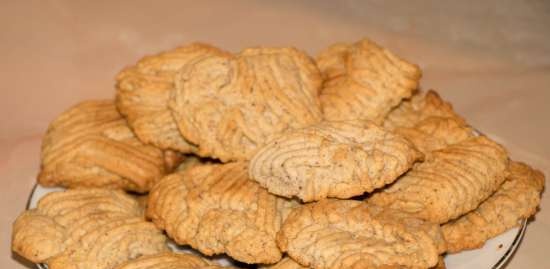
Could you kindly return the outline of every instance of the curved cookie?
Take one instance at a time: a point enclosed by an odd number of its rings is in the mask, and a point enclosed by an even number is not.
[[[460,120],[455,118],[446,118],[431,116],[419,122],[413,127],[409,128],[403,127],[399,127],[394,130],[395,133],[402,136],[414,144],[415,147],[425,154],[435,150],[439,150],[451,145],[461,142],[471,137],[475,136],[475,131]]]
[[[275,236],[287,214],[296,203],[270,194],[257,183],[248,179],[246,164],[242,163],[230,163],[221,165],[208,164],[194,166],[183,172],[176,173],[166,177],[157,184],[151,192],[147,214],[158,227],[166,230],[167,234],[179,244],[187,244],[207,255],[226,253],[234,259],[248,263],[275,263],[281,259],[281,253],[275,242]]]
[[[540,201],[540,196],[541,192],[544,187],[544,175],[539,171],[534,169],[523,163],[511,161],[508,168],[510,174],[506,180],[492,196],[479,205],[477,209],[461,217],[442,226],[444,236],[450,252],[456,252],[467,249],[471,249],[481,247],[487,240],[500,234],[513,227],[517,226],[522,219],[526,219],[535,214]]]
[[[296,196],[307,202],[329,197],[347,198],[369,192],[392,182],[411,167],[415,161],[422,157],[412,144],[403,138],[392,134],[369,121],[352,121],[330,122],[325,121],[302,129],[290,130],[282,134],[257,151],[250,163],[249,170],[250,177],[258,182],[272,193],[287,197]]]
[[[86,101],[78,104],[63,113],[51,123],[43,139],[41,158],[41,170],[38,176],[38,182],[45,186],[84,187],[98,187],[117,188],[139,192],[147,192],[156,181],[177,164],[178,155],[168,151],[166,152],[152,146],[145,145],[136,138],[116,109],[112,101],[106,100],[98,100],[96,101]]]
[[[15,222],[13,228],[12,249],[24,257],[36,263],[47,263],[50,269],[58,269],[77,268],[81,269],[112,268],[125,261],[142,255],[159,253],[167,250],[165,236],[151,223],[144,221],[143,212],[137,201],[120,191],[100,189],[78,189],[51,193],[45,196],[39,201],[37,208],[29,210],[20,215]]]
[[[305,267],[288,257],[285,257],[277,263],[272,265],[259,266],[258,268],[263,269],[308,269],[308,267]]]
[[[335,200],[327,199],[300,207],[291,212],[277,236],[277,241],[280,248],[288,253],[290,257],[304,266],[321,269],[326,268],[393,268],[399,266],[417,268],[428,268],[437,264],[439,253],[444,251],[444,244],[439,225],[420,220],[408,214],[394,210],[369,205],[363,202],[350,200]]]
[[[266,269],[307,269],[311,267],[305,267],[288,257],[285,257],[280,261],[276,264],[267,266],[261,266],[257,268]],[[440,256],[437,265],[434,267],[430,267],[430,269],[446,269],[444,260],[442,256]],[[375,267],[373,268],[394,269],[411,269],[411,267],[405,267],[397,265],[393,266],[389,265],[383,265],[385,266]],[[370,267],[368,268],[372,268],[374,267]]]
[[[175,87],[174,81],[177,73],[183,66],[199,61],[203,58],[214,55],[226,55],[227,53],[209,45],[198,43],[194,43],[189,45],[143,58],[134,65],[126,68],[117,75],[117,87],[116,104],[118,109],[126,118],[139,139],[147,144],[151,144],[163,149],[170,149],[185,153],[195,151],[196,147],[182,137],[168,107],[168,101]]]
[[[425,161],[417,165],[395,182],[392,186],[372,195],[367,201],[372,204],[393,208],[414,214],[420,218],[439,223],[443,223],[456,218],[474,209],[497,189],[507,176],[506,168],[508,164],[508,158],[505,149],[498,144],[483,136],[469,138],[461,142],[428,154]]]
[[[466,125],[464,119],[457,114],[453,109],[452,105],[441,98],[438,93],[430,89],[427,93],[418,92],[411,98],[402,102],[387,115],[384,121],[383,126],[388,129],[394,129],[400,127],[412,128],[420,122],[430,117],[451,118],[461,124]]]
[[[234,56],[212,56],[188,65],[184,68],[176,82],[177,89],[171,100],[170,105],[179,128],[184,137],[199,146],[198,155],[217,158],[225,162],[232,160],[247,160],[259,145],[263,144],[269,135],[283,131],[289,128],[296,128],[318,122],[322,117],[318,100],[318,93],[321,82],[319,71],[311,59],[305,54],[293,48],[249,48]]]
[[[334,121],[343,120],[366,119],[377,123],[381,123],[390,110],[399,104],[403,98],[409,98],[418,86],[421,72],[418,66],[409,63],[399,58],[389,51],[366,39],[364,39],[353,44],[336,44],[323,51],[317,58],[317,63],[325,79],[320,97],[323,113],[326,119]]]
[[[236,267],[223,267],[212,263],[198,256],[190,254],[166,252],[160,254],[145,256],[127,262],[117,267],[116,269],[160,269],[158,268],[167,269],[220,269],[225,268],[230,269]]]

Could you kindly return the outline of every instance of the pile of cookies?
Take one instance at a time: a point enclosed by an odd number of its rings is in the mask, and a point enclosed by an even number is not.
[[[248,48],[236,54],[205,44],[191,44],[142,59],[121,71],[116,78],[116,100],[85,101],[69,109],[52,122],[43,139],[39,183],[44,186],[62,186],[68,190],[48,194],[40,200],[37,207],[21,214],[14,223],[12,249],[32,262],[47,264],[50,269],[219,268],[206,257],[223,253],[235,261],[235,266],[269,268],[444,268],[443,255],[483,246],[485,241],[502,233],[536,213],[544,183],[544,175],[526,164],[510,160],[502,146],[471,128],[436,91],[419,91],[420,69],[366,38],[355,43],[340,43],[327,48],[314,60],[302,51],[292,48]],[[173,253],[166,245],[169,238],[179,245],[189,246],[205,255]]]

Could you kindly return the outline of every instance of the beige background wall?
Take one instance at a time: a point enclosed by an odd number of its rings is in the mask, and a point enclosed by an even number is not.
[[[527,161],[550,174],[550,36],[550,1],[413,1],[366,1],[96,1],[0,1],[0,191],[1,224],[0,268],[25,268],[10,258],[9,245],[12,221],[23,208],[37,171],[40,137],[51,120],[70,105],[85,98],[109,98],[113,96],[113,77],[123,66],[135,62],[139,57],[195,40],[203,41],[236,51],[246,46],[263,45],[282,46],[293,45],[314,54],[324,47],[336,41],[351,41],[367,36],[422,67],[424,71],[423,88],[436,88],[475,126],[507,146],[513,156]],[[548,250],[550,246],[550,198],[545,194],[541,212],[529,227],[525,240],[508,268],[550,268]]]

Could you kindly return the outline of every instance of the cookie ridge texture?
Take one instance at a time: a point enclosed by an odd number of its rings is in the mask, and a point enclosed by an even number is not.
[[[448,102],[442,99],[436,91],[432,90],[428,90],[427,92],[416,92],[411,98],[403,100],[399,105],[391,110],[386,116],[383,123],[384,127],[391,130],[400,127],[410,128],[413,127],[422,121],[430,117],[451,118],[462,124],[466,124],[465,120],[455,112],[452,105]]]
[[[151,144],[163,149],[170,149],[185,153],[196,151],[196,146],[182,137],[168,107],[169,100],[175,88],[175,78],[179,71],[187,64],[191,64],[211,55],[223,55],[227,53],[215,47],[201,43],[194,43],[142,58],[134,65],[126,67],[116,76],[116,104],[118,109],[127,120],[139,139],[146,143]]]
[[[510,174],[506,180],[492,196],[480,204],[478,208],[459,218],[443,225],[442,228],[445,239],[448,243],[448,248],[449,252],[456,252],[467,249],[480,248],[485,242],[485,241],[502,233],[513,227],[518,226],[522,219],[526,219],[535,214],[540,203],[540,196],[545,184],[545,178],[543,173],[530,167],[524,163],[511,161],[508,168]]]
[[[101,268],[110,269],[123,262],[141,255],[153,254],[166,251],[166,238],[152,223],[146,222],[143,216],[143,210],[135,199],[118,190],[96,189],[77,189],[47,194],[38,203],[37,208],[28,210],[21,214],[14,223],[12,238],[12,249],[19,254],[29,260],[36,263],[46,263],[50,269],[64,269],[69,268],[90,269]]]
[[[224,162],[235,160],[248,160],[258,146],[262,145],[269,136],[287,129],[300,127],[320,121],[322,117],[318,97],[321,84],[321,77],[315,64],[305,53],[293,48],[249,48],[236,55],[215,55],[185,66],[180,73],[176,81],[176,89],[169,104],[181,133],[185,138],[198,146],[197,155],[216,158]]]
[[[307,204],[294,210],[285,221],[283,227],[277,236],[277,241],[282,250],[287,252],[289,256],[303,266],[322,269],[327,268],[389,268],[400,266],[408,268],[428,268],[437,264],[439,255],[445,249],[439,225],[421,220],[406,213],[370,205],[360,201],[326,199],[318,202]]]
[[[84,187],[101,187],[122,189],[139,192],[147,192],[157,180],[173,169],[179,158],[178,154],[168,151],[163,151],[155,147],[144,144],[136,138],[124,119],[118,112],[112,101],[108,100],[93,100],[79,103],[61,114],[50,125],[42,141],[41,164],[41,170],[38,176],[38,182],[43,186]]]
[[[117,267],[116,269],[160,269],[158,268],[167,269],[219,269],[226,268],[228,269],[236,267],[223,267],[215,264],[203,258],[196,255],[185,253],[180,253],[166,252],[160,254],[144,256],[138,258],[127,262]]]
[[[297,203],[270,194],[257,183],[248,178],[246,164],[237,162],[225,164],[206,164],[193,166],[184,171],[169,175],[158,183],[150,194],[149,205],[147,214],[158,227],[165,230],[170,237],[178,244],[187,244],[206,255],[211,255],[224,253],[239,261],[247,263],[263,263],[270,264],[279,261],[282,255],[275,242],[276,234],[282,224],[283,220]]]
[[[273,139],[263,147],[259,149],[250,162],[249,169],[249,175],[272,193],[287,197],[297,197],[306,202],[318,200],[328,197],[348,198],[370,192],[387,184],[391,183],[412,166],[414,162],[422,158],[422,154],[408,141],[402,137],[395,135],[368,121],[355,120],[333,122],[325,121],[304,128],[287,131]]]
[[[418,66],[407,62],[386,49],[367,39],[363,39],[353,44],[341,43],[333,45],[321,52],[316,61],[323,75],[324,82],[320,97],[324,118],[334,121],[340,120],[361,119],[371,120],[376,123],[381,123],[390,110],[399,104],[403,98],[409,98],[418,87],[421,71]]]
[[[476,208],[479,204],[490,196],[502,183],[507,175],[508,156],[506,150],[500,145],[484,136],[479,136],[468,139],[440,150],[434,151],[426,155],[426,160],[414,167],[389,187],[374,194],[367,199],[369,203],[401,210],[410,213],[427,220],[438,223],[443,223],[456,218]]]

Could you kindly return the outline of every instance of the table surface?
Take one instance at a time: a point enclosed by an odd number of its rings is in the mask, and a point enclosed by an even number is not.
[[[1,1],[0,6],[0,82],[0,179],[2,183],[0,199],[1,217],[0,267],[19,269],[30,265],[9,252],[11,223],[24,208],[39,165],[40,139],[50,121],[69,106],[83,99],[114,97],[114,76],[121,68],[134,62],[142,56],[197,40],[211,43],[236,52],[244,47],[260,45],[299,47],[314,55],[329,44],[339,41],[352,41],[365,37],[369,37],[407,59],[420,65],[424,73],[421,85],[423,89],[435,88],[473,125],[507,147],[512,158],[525,161],[550,175],[550,34],[550,3],[542,1],[442,1],[430,0],[409,2],[359,1],[140,1]],[[550,268],[548,249],[550,245],[550,197],[543,195],[541,210],[529,225],[525,239],[507,268]]]

